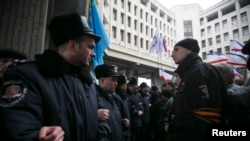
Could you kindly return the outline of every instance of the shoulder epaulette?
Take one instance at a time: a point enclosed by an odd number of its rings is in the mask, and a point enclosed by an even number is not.
[[[36,60],[15,60],[8,66],[11,67],[18,66],[18,65],[30,63],[34,62]]]

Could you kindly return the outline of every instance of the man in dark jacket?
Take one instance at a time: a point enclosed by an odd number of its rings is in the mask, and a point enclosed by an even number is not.
[[[250,125],[250,88],[249,81],[250,83],[250,78],[248,78],[247,82],[243,87],[243,88],[237,90],[234,94],[229,97],[230,108],[231,112],[231,122],[234,124]],[[242,53],[245,54],[250,55],[250,38],[247,43],[244,46],[242,50]],[[247,64],[247,69],[250,70],[250,60],[248,57]]]
[[[3,48],[4,49],[0,49],[0,87],[2,84],[3,79],[2,81],[2,79],[3,75],[9,66],[15,61],[15,62],[19,61],[23,61],[23,60],[27,59],[27,58],[26,54],[23,53],[19,51],[11,49]]]
[[[1,78],[8,67],[13,61],[18,60],[22,60],[27,59],[27,58],[26,54],[23,53],[19,51],[11,49],[3,48],[4,49],[0,49],[0,76]]]
[[[127,78],[125,74],[123,74],[119,76],[117,82],[118,84],[116,90],[116,94],[114,96],[116,102],[120,111],[122,119],[123,135],[123,141],[130,141],[130,120],[129,105],[129,101],[128,103],[129,98],[126,92],[127,88]]]
[[[174,47],[174,49],[171,56],[177,65],[178,63],[178,67],[175,72],[180,76],[181,80],[174,102],[174,114],[175,112],[174,121],[174,131],[173,139],[176,141],[190,140],[195,141],[205,141],[207,138],[207,124],[221,121],[220,120],[220,112],[219,112],[222,108],[222,104],[223,82],[220,78],[218,73],[215,70],[214,66],[207,63],[202,62],[202,59],[198,55],[200,49],[199,48],[197,40],[193,39],[185,39],[178,42]],[[217,115],[219,116],[209,118],[209,113],[213,113],[213,115]],[[207,113],[207,115],[203,115]]]
[[[99,101],[104,108],[108,110],[109,110],[109,118],[107,121],[111,130],[112,134],[112,138],[111,141],[122,141],[122,133],[123,135],[122,126],[121,115],[117,105],[115,102],[113,95],[115,92],[117,84],[117,78],[120,76],[117,71],[117,67],[115,65],[110,65],[104,64],[96,66],[95,71],[94,69],[96,77],[98,80],[99,85],[97,85],[97,91],[99,96],[100,94],[100,101]]]
[[[143,110],[142,102],[138,93],[138,80],[136,77],[132,77],[128,79],[130,80],[129,81],[127,86],[127,91],[126,91],[129,96],[129,106],[130,116],[131,134],[131,141],[141,141],[142,139],[142,134],[141,134]]]
[[[35,60],[17,64],[7,70],[4,76],[4,81],[0,99],[1,113],[0,127],[2,128],[1,136],[1,140],[5,141],[20,140],[30,141],[41,140],[54,140],[77,141],[96,141],[96,137],[98,125],[96,88],[90,76],[87,68],[95,55],[93,50],[96,42],[100,40],[99,36],[94,34],[87,24],[86,18],[75,13],[58,16],[53,18],[49,25],[49,30],[53,41],[56,47],[56,51],[48,49],[41,54],[35,56]]]

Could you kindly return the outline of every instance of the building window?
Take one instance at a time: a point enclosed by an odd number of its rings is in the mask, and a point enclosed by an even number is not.
[[[244,22],[248,21],[247,17],[247,13],[245,12],[243,13],[241,13],[241,22]]]
[[[227,20],[224,20],[223,23],[223,29],[227,29],[228,28],[228,24]]]
[[[229,39],[229,34],[228,33],[224,33],[224,41],[228,41]]]
[[[202,48],[206,47],[206,41],[204,40],[202,40]]]
[[[246,26],[242,28],[243,34],[243,36],[245,36],[249,35],[249,30],[248,26]]]
[[[206,54],[206,52],[204,52],[203,51],[202,56],[205,61],[207,59]]]
[[[146,26],[146,35],[148,35],[148,32],[149,28],[150,27]]]
[[[143,44],[143,39],[141,37],[140,41],[140,45],[142,49],[144,45]]]
[[[134,23],[134,29],[137,30],[137,20],[135,20]]]
[[[140,17],[142,20],[143,14],[143,10],[141,8],[140,13]]]
[[[131,27],[131,17],[128,17],[127,20],[128,20],[127,23],[128,27]]]
[[[191,20],[185,20],[184,23],[184,37],[187,38],[192,38],[193,36],[192,22]],[[172,31],[171,34],[172,36]]]
[[[212,38],[209,38],[208,40],[209,46],[213,45]]]
[[[132,3],[128,2],[128,11],[131,12],[131,4]]]
[[[131,43],[131,33],[127,33],[127,43]]]
[[[220,29],[219,23],[216,23],[215,26],[215,32],[218,32]]]
[[[149,41],[146,41],[146,50],[150,49],[149,48]]]
[[[117,10],[115,9],[113,9],[113,20],[116,21],[117,19]]]
[[[125,5],[124,7],[125,3],[124,5],[124,0],[121,0],[121,6],[124,10]]]
[[[143,25],[144,24],[140,23],[140,32],[143,33]]]
[[[234,30],[233,31],[233,39],[235,39],[239,38],[239,33],[238,29]]]
[[[222,50],[223,49],[219,48],[218,47],[217,52],[221,52],[222,54]]]
[[[123,13],[121,13],[121,24],[124,24],[124,18],[125,14]]]
[[[221,43],[221,36],[219,35],[217,36],[216,37],[216,41],[217,45],[219,43]]]
[[[211,34],[212,33],[211,30],[211,26],[208,26],[207,29],[207,34]]]
[[[226,46],[225,48],[225,52],[230,52],[230,46]]]
[[[202,17],[200,20],[200,24],[201,26],[204,25],[204,19]]]
[[[134,14],[136,17],[137,13],[137,6],[134,6]]]
[[[134,45],[137,46],[137,39],[138,41],[137,37],[138,38],[135,34],[134,39]]]
[[[232,18],[232,25],[234,26],[238,24],[237,19],[237,17],[235,16],[233,17]]]
[[[205,32],[203,28],[201,31],[201,37],[204,37],[205,36]]]
[[[116,38],[116,32],[117,34],[116,29],[116,27],[113,26],[112,29],[112,37],[115,38]]]
[[[124,41],[124,30],[121,30],[120,33],[120,40],[123,41]]]
[[[153,24],[153,19],[152,14],[150,18],[150,23]]]
[[[148,22],[148,13],[146,11],[146,22]]]

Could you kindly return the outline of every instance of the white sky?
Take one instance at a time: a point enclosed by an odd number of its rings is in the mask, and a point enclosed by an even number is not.
[[[204,10],[222,1],[223,0],[157,0],[161,3],[167,8],[169,9],[170,8],[175,5],[184,4],[189,4],[198,3],[202,8]]]

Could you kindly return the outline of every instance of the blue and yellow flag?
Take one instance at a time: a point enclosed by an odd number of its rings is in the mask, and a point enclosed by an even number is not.
[[[88,23],[90,28],[92,29],[94,33],[100,36],[101,36],[101,40],[96,44],[96,49],[95,47],[94,51],[96,55],[93,59],[93,64],[94,68],[98,65],[100,65],[104,63],[103,58],[105,49],[109,46],[110,43],[109,38],[105,30],[103,23],[101,19],[98,11],[96,5],[95,0],[90,0],[89,3]]]

